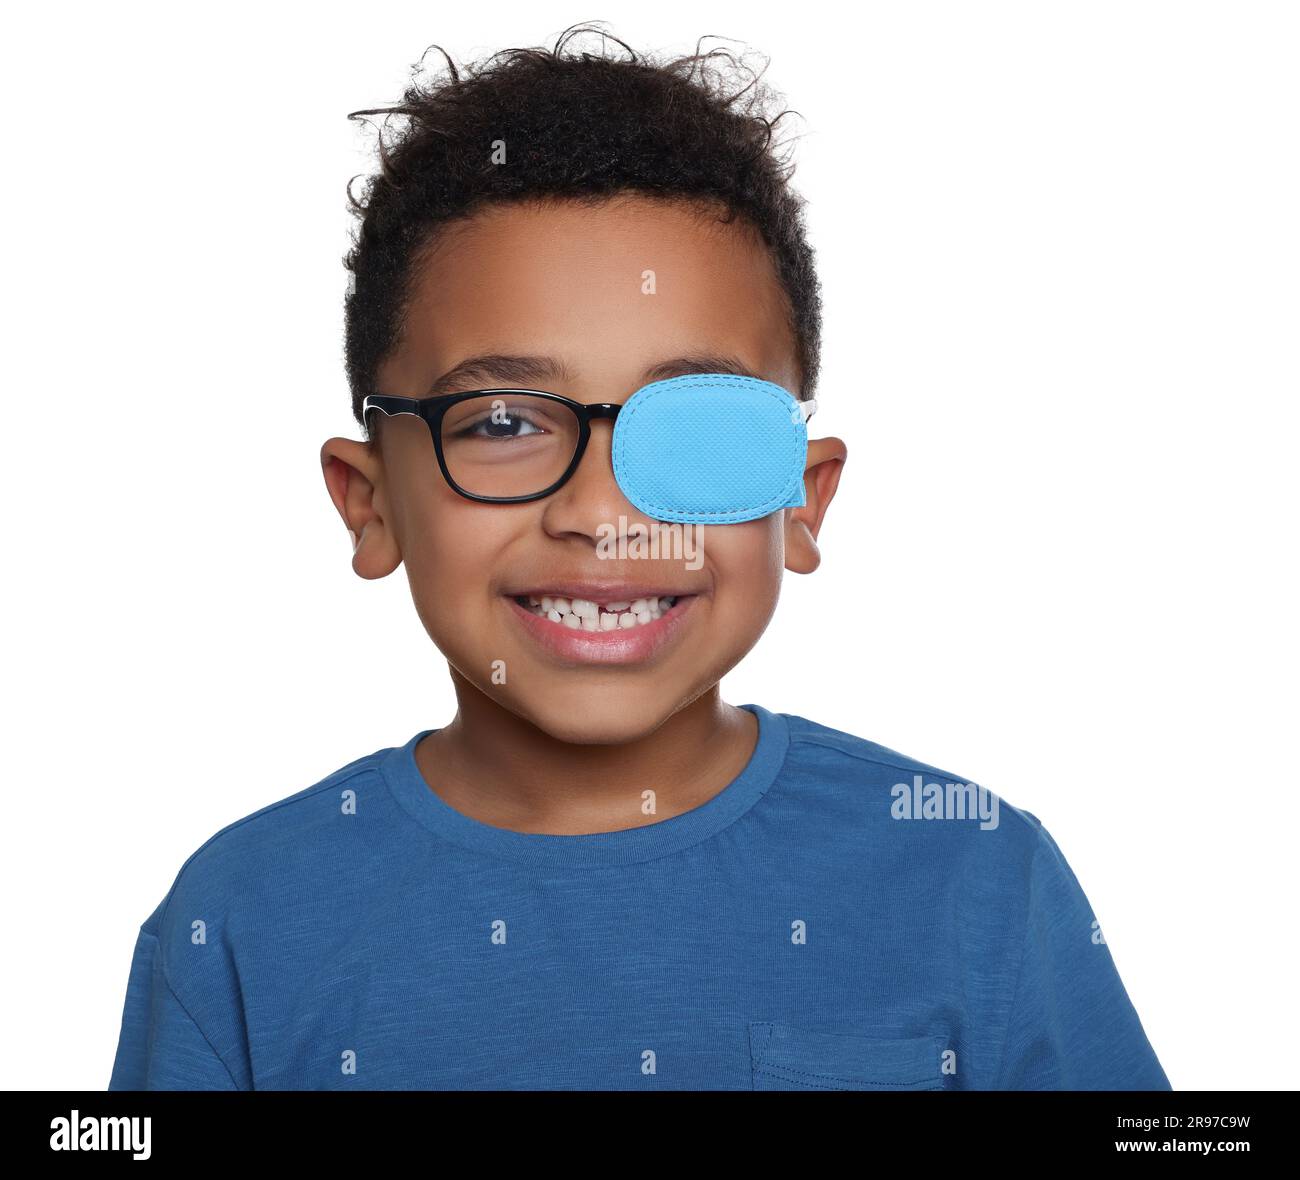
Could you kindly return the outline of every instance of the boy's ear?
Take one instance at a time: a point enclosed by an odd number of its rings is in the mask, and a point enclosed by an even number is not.
[[[826,511],[834,496],[847,455],[847,447],[838,437],[809,439],[804,477],[806,504],[802,507],[786,509],[785,532],[785,568],[791,572],[811,573],[820,565],[820,553],[816,541]]]
[[[352,564],[354,571],[363,578],[376,579],[392,573],[401,562],[401,554],[391,527],[381,508],[382,497],[376,494],[382,484],[382,460],[375,449],[363,442],[335,436],[323,444],[320,455],[327,490],[351,537],[354,550]]]

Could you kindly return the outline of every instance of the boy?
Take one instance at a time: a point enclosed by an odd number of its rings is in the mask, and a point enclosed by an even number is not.
[[[353,539],[355,573],[380,579],[404,564],[418,616],[448,662],[459,706],[451,722],[374,753],[219,832],[192,856],[138,936],[110,1089],[1168,1089],[1077,880],[1038,818],[931,766],[800,717],[722,701],[718,682],[756,643],[776,608],[783,570],[809,574],[820,562],[816,540],[847,455],[840,439],[806,437],[819,350],[819,296],[799,203],[770,152],[771,123],[706,83],[698,56],[666,65],[563,53],[568,33],[552,52],[509,50],[467,76],[404,97],[409,126],[370,186],[350,267],[346,350],[355,411],[370,440],[329,439],[321,452],[327,488]]]

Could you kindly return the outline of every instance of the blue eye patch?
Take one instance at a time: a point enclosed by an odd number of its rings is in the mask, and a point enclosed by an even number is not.
[[[615,420],[612,441],[612,471],[625,497],[641,512],[655,520],[689,523],[736,523],[760,518],[786,507],[806,505],[803,479],[808,439],[806,423],[817,405],[813,400],[801,402],[779,385],[761,379],[729,374],[706,374],[675,377],[645,385],[624,403]]]

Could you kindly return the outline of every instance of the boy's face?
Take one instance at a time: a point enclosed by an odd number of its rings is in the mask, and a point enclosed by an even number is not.
[[[404,563],[418,615],[458,676],[489,698],[561,741],[604,744],[637,740],[714,686],[755,644],[774,613],[784,567],[806,573],[818,564],[815,537],[838,478],[845,451],[837,439],[809,441],[805,506],[740,524],[671,527],[686,536],[686,549],[662,548],[657,557],[603,556],[610,527],[653,524],[627,501],[615,481],[610,460],[611,421],[592,422],[590,443],[573,478],[545,499],[519,504],[479,504],[456,494],[439,473],[428,426],[404,414],[382,421],[382,456],[355,440],[331,439],[321,451],[331,496],[359,541],[353,562],[358,575],[380,578]],[[706,357],[702,366],[656,372],[725,371],[723,359],[792,392],[798,390],[794,346],[769,253],[742,228],[705,222],[681,205],[634,196],[594,205],[494,206],[455,227],[422,265],[404,338],[380,370],[377,392],[419,397],[466,359],[486,356],[548,358],[566,375],[522,380],[519,371],[469,373],[438,385],[437,393],[512,386],[549,390],[585,403],[626,401],[656,367],[679,358]],[[674,596],[677,604],[647,624],[596,634],[537,617],[516,599],[575,596],[575,584],[583,598],[605,603]]]

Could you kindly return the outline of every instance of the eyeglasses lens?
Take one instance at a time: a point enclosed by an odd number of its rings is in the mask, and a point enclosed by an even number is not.
[[[448,472],[458,487],[474,495],[493,497],[525,496],[540,493],[559,480],[574,458],[580,435],[579,420],[567,404],[525,393],[495,392],[452,404],[441,422],[441,445]]]

